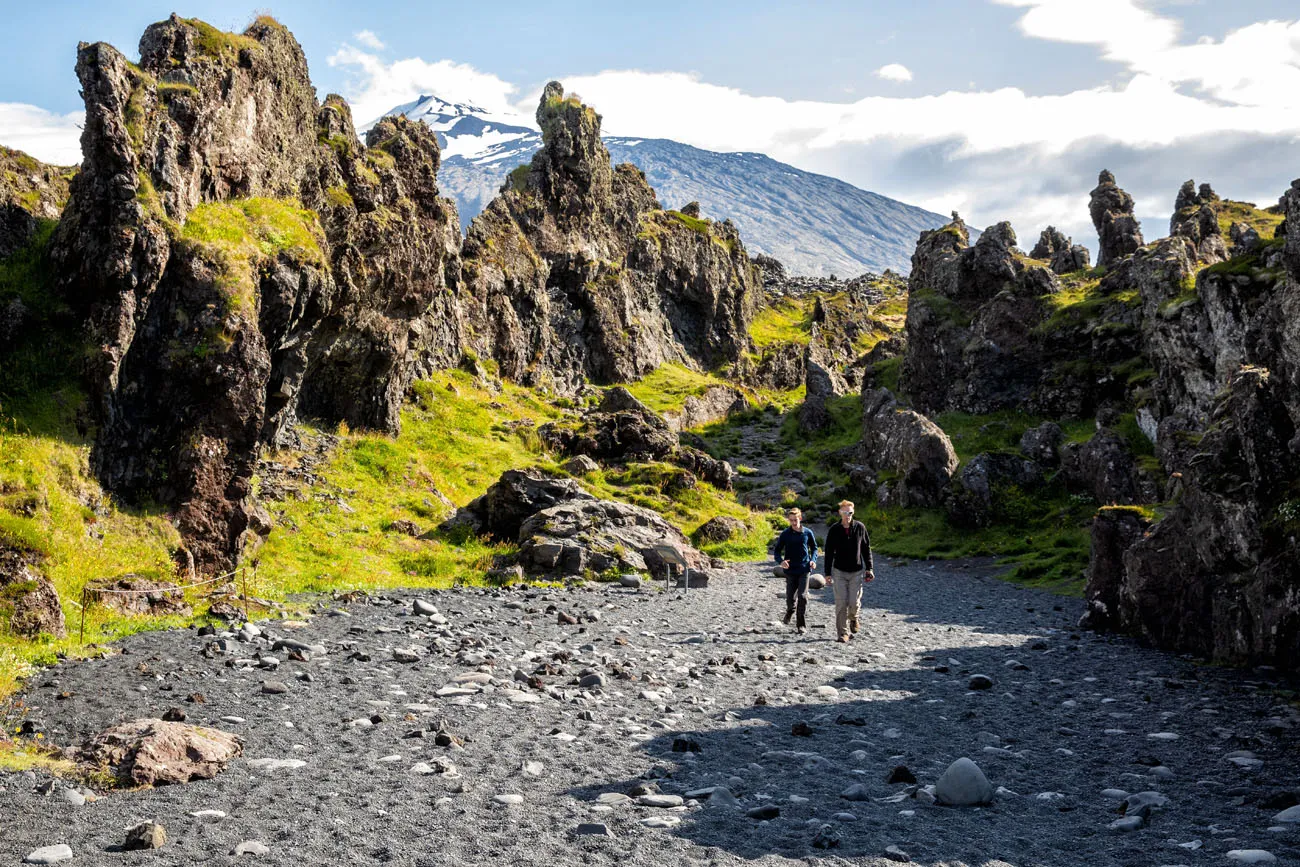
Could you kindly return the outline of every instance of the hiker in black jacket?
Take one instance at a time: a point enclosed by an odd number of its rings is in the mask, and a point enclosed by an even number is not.
[[[873,562],[869,535],[864,524],[853,519],[854,503],[845,499],[839,503],[840,521],[830,527],[826,537],[824,562],[826,578],[833,583],[838,641],[844,643],[859,631],[859,615],[864,583],[874,581]]]
[[[817,543],[812,531],[802,525],[802,512],[797,508],[792,508],[787,514],[790,526],[780,534],[774,548],[774,558],[779,564],[774,570],[779,577],[784,577],[786,581],[786,609],[784,623],[789,624],[792,616],[797,615],[796,627],[799,634],[806,632],[806,611],[809,574],[816,565]]]

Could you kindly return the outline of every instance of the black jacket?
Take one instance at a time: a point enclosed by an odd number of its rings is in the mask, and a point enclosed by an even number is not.
[[[847,531],[839,520],[828,529],[825,545],[824,566],[825,574],[830,575],[833,567],[846,572],[853,572],[861,570],[873,571],[873,563],[870,538],[865,526],[861,521],[853,520]]]

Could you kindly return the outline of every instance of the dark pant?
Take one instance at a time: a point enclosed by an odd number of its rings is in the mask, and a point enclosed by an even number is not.
[[[787,615],[791,612],[797,610],[796,626],[805,627],[809,571],[795,572],[784,569],[786,584],[785,598],[787,607]]]

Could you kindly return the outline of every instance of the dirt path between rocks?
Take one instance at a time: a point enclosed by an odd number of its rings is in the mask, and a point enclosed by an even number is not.
[[[765,564],[737,565],[697,592],[615,587],[395,593],[336,610],[325,601],[305,628],[263,623],[263,638],[226,640],[232,653],[203,653],[214,640],[190,630],[142,634],[121,642],[122,655],[56,667],[37,676],[25,697],[49,740],[68,744],[117,722],[185,708],[189,721],[234,731],[246,740],[245,753],[213,781],[117,794],[78,807],[31,775],[0,775],[0,864],[15,864],[36,848],[67,842],[77,864],[220,864],[246,860],[279,865],[595,865],[891,863],[890,846],[927,865],[1226,864],[1229,850],[1266,849],[1282,863],[1300,863],[1300,827],[1273,821],[1300,786],[1297,712],[1252,673],[1212,669],[1119,639],[1072,632],[1081,603],[1002,583],[985,563],[889,564],[868,589],[864,632],[847,646],[833,643],[830,591],[815,593],[807,639],[778,624],[780,588]],[[973,757],[1000,791],[989,808],[941,808],[885,777],[898,764],[929,785],[959,756]],[[1108,789],[1161,792],[1169,801],[1151,813],[1150,826],[1127,834],[1109,829],[1122,800]],[[328,654],[270,671],[247,665],[278,636],[326,646]],[[163,823],[170,841],[158,852],[117,852],[127,828],[144,819]],[[649,806],[622,797],[641,783],[684,799],[682,806]],[[702,799],[687,794],[721,784],[735,794],[735,806]],[[241,841],[261,842],[270,851],[255,860],[229,854]],[[438,606],[433,618],[410,613],[417,595]],[[749,818],[747,811],[769,804],[780,812],[767,822]],[[260,768],[257,759],[294,759],[298,767]],[[551,606],[590,619],[562,626]],[[584,823],[604,824],[609,836],[575,834]],[[992,678],[992,689],[969,689],[974,673]],[[285,694],[264,694],[266,680],[286,685]],[[394,650],[412,651],[418,662],[395,662]],[[857,783],[868,801],[840,797]],[[807,723],[810,736],[792,735],[795,722]],[[206,704],[183,701],[197,691]]]

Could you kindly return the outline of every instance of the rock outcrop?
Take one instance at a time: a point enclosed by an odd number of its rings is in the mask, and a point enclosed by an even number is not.
[[[171,508],[194,562],[206,572],[229,567],[246,545],[268,530],[250,493],[256,448],[284,437],[301,404],[322,419],[394,431],[400,402],[420,351],[421,322],[457,323],[446,310],[445,271],[457,243],[455,209],[436,195],[438,151],[433,135],[420,125],[384,122],[371,131],[368,151],[356,138],[345,104],[335,96],[318,105],[302,51],[287,29],[263,15],[241,35],[225,34],[200,21],[173,17],[146,30],[137,67],[106,43],[80,46],[77,67],[87,111],[82,163],[51,249],[58,286],[87,315],[90,337],[100,350],[88,368],[93,414],[99,426],[92,465],[105,486],[128,501],[154,500]],[[449,341],[426,334],[430,346],[445,347]]]
[[[686,397],[681,412],[666,411],[663,416],[669,427],[677,433],[712,423],[725,420],[733,415],[747,411],[751,408],[748,398],[737,389],[720,386],[711,386],[702,395]]]
[[[1027,260],[1015,246],[1016,236],[1008,222],[987,228],[974,246],[969,246],[966,226],[959,220],[939,230],[922,233],[913,261],[906,324],[907,350],[903,360],[901,388],[918,410],[928,415],[953,409],[984,414],[998,409],[1023,406],[1035,392],[1044,364],[1044,345],[1034,330],[1048,315],[1044,298],[1059,291],[1059,282],[1053,271]]]
[[[799,430],[806,435],[814,435],[830,425],[831,417],[826,402],[842,395],[848,390],[848,386],[818,335],[815,333],[805,349],[804,360],[805,380],[805,399],[798,413]]]
[[[566,456],[584,456],[601,462],[623,464],[635,461],[665,461],[673,463],[722,490],[731,490],[733,473],[730,463],[715,459],[696,448],[680,445],[677,431],[667,420],[638,400],[625,387],[617,386],[608,390],[595,409],[585,414],[580,425],[575,428],[550,422],[538,429],[539,436],[549,449]]]
[[[585,492],[573,479],[555,478],[536,470],[522,471],[508,470],[486,493],[460,511],[455,520],[500,540],[519,543],[519,564],[528,574],[560,576],[663,571],[663,560],[653,549],[659,545],[669,545],[677,549],[694,570],[707,571],[711,561],[691,546],[686,536],[650,509],[599,499]]]
[[[862,461],[877,475],[877,497],[886,505],[936,506],[958,466],[958,459],[948,438],[939,427],[919,413],[902,407],[886,388],[863,392]]]
[[[1090,254],[1086,247],[1073,244],[1072,239],[1068,238],[1053,226],[1049,226],[1040,233],[1039,240],[1029,254],[1031,258],[1048,261],[1051,269],[1059,275],[1090,268]]]
[[[1188,253],[1190,258],[1203,264],[1214,264],[1227,258],[1227,250],[1214,204],[1221,200],[1208,183],[1201,185],[1198,193],[1194,181],[1190,179],[1183,184],[1178,193],[1170,223],[1170,237],[1184,239],[1189,248]]]
[[[485,493],[458,511],[452,521],[470,526],[475,532],[487,535],[499,541],[517,541],[522,523],[532,515],[561,503],[584,499],[594,499],[574,480],[551,476],[536,470],[507,470]]]
[[[1300,656],[1300,503],[1295,495],[1300,479],[1300,267],[1300,235],[1284,237],[1224,264],[1200,270],[1193,285],[1158,276],[1188,274],[1190,254],[1182,239],[1171,239],[1152,280],[1143,281],[1151,357],[1156,369],[1154,417],[1158,429],[1157,450],[1165,469],[1176,474],[1173,506],[1163,518],[1139,533],[1096,529],[1107,538],[1095,545],[1088,595],[1099,602],[1094,622],[1134,633],[1165,646],[1233,662],[1262,662],[1293,669]],[[1300,184],[1298,180],[1281,199],[1288,225],[1300,225]]]
[[[142,719],[117,725],[93,737],[80,747],[69,750],[69,758],[91,771],[107,771],[113,775],[118,785],[125,787],[154,786],[183,783],[212,778],[222,771],[231,760],[242,753],[243,746],[240,737],[217,729],[155,719]]]
[[[8,256],[29,243],[35,234],[40,220],[51,221],[58,219],[68,195],[68,178],[74,172],[70,168],[47,165],[21,151],[0,146],[0,259]]]
[[[1143,359],[1141,295],[1136,283],[1107,274],[1098,291],[1096,274],[1078,271],[1068,277],[1071,293],[1061,300],[1062,281],[1055,272],[1016,249],[1014,231],[1004,222],[988,229],[972,248],[964,225],[956,221],[938,232],[925,233],[918,243],[910,285],[900,391],[924,414],[958,411],[980,414],[1011,409],[1052,417],[1087,418],[1106,406],[1131,404],[1147,381],[1148,366]],[[1145,250],[1114,263],[1110,271],[1121,272]],[[1052,246],[1059,240],[1048,233],[1043,245]],[[1072,293],[1084,288],[1083,304]]]
[[[1043,472],[1036,463],[1019,455],[1004,453],[981,453],[964,464],[942,497],[950,523],[958,527],[968,528],[989,526],[997,517],[1001,499],[1009,494],[1030,492],[1044,483]]]
[[[65,618],[56,588],[38,569],[41,557],[33,553],[0,545],[0,631],[26,638],[35,638],[43,634],[58,639],[66,636]]]
[[[1098,266],[1106,266],[1133,253],[1144,244],[1139,222],[1134,215],[1134,201],[1131,196],[1117,185],[1113,174],[1107,170],[1102,170],[1099,175],[1097,187],[1090,193],[1090,215],[1099,239]]]
[[[601,384],[633,381],[667,361],[710,369],[737,361],[749,348],[748,326],[759,298],[760,281],[733,224],[661,209],[642,172],[629,164],[613,167],[600,135],[600,116],[553,81],[545,89],[536,112],[544,143],[529,165],[516,169],[498,197],[472,222],[463,247],[466,318],[478,324],[466,337],[478,354],[495,359],[505,377],[570,393],[586,378]]]
[[[586,455],[598,461],[644,461],[665,459],[678,448],[678,436],[663,418],[637,399],[625,388],[616,386],[607,391],[595,409],[585,415],[580,426],[576,428],[550,423],[539,428],[539,434],[548,447],[564,455]]]
[[[1061,460],[1061,475],[1070,490],[1088,494],[1100,505],[1113,505],[1150,504],[1159,501],[1161,488],[1159,476],[1143,468],[1129,443],[1113,429],[1104,428],[1085,443],[1068,445],[1064,450]]]

